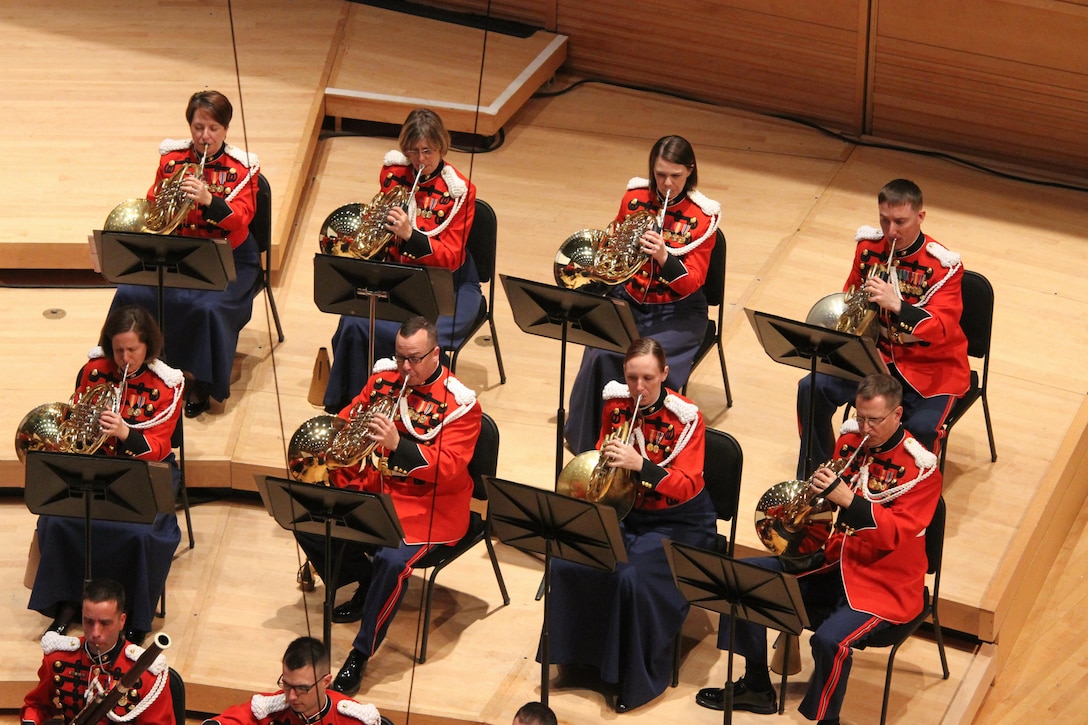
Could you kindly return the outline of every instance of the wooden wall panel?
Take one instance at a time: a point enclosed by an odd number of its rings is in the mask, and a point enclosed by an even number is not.
[[[1088,160],[1088,138],[1082,130],[1088,110],[1088,8],[1084,4],[1050,0],[1001,2],[990,0],[879,0],[875,36],[870,128],[873,135],[924,144],[938,148],[1082,175]]]
[[[550,27],[570,37],[568,68],[575,74],[658,88],[738,108],[800,117],[838,130],[924,146],[948,152],[1082,176],[1088,163],[1088,135],[1081,130],[1088,113],[1088,0],[786,0],[664,0],[490,0],[493,16]],[[489,0],[419,0],[425,4],[486,13]]]
[[[801,0],[698,0],[683,3],[640,0],[507,0],[491,4],[492,15],[544,25],[552,12],[556,18],[555,31],[570,36],[568,68],[575,74],[656,88],[730,106],[763,112],[801,116],[843,130],[860,131],[862,123],[865,49],[866,5],[864,0],[826,0],[816,4]],[[487,0],[435,0],[426,4],[481,13],[486,11]]]

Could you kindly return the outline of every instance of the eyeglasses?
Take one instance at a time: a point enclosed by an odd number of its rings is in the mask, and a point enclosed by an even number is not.
[[[429,148],[423,148],[421,149],[410,149],[405,151],[406,156],[413,157],[426,156],[430,156],[437,151]]]
[[[873,427],[875,427],[884,422],[891,414],[895,412],[895,409],[894,409],[884,416],[879,418],[871,417],[860,417],[856,415],[852,416],[854,420],[857,421],[859,428],[867,424]]]
[[[294,685],[288,684],[283,681],[283,676],[281,675],[277,681],[277,686],[283,690],[285,694],[289,691],[293,691],[300,696],[304,696],[310,692],[320,681],[320,679],[309,685]]]
[[[414,356],[405,356],[398,353],[394,355],[395,360],[398,365],[407,362],[412,365],[419,364],[439,347],[436,345],[422,355]]]

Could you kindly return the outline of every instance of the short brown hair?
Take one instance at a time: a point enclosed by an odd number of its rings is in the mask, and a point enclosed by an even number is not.
[[[398,332],[398,336],[405,339],[415,334],[421,330],[425,330],[427,334],[428,344],[437,345],[437,331],[435,325],[423,316],[418,315],[405,320],[402,324]]]
[[[893,376],[886,374],[872,374],[862,379],[857,387],[856,399],[871,400],[877,397],[884,397],[887,402],[891,403],[892,408],[898,407],[902,403],[903,391],[902,384]]]
[[[451,143],[450,136],[438,114],[432,110],[425,108],[418,108],[410,112],[402,126],[398,141],[401,151],[406,154],[411,147],[421,142],[431,145],[437,146],[440,156],[444,157],[449,150]]]
[[[197,110],[205,110],[218,123],[225,128],[229,127],[233,113],[232,104],[224,94],[213,90],[195,92],[190,98],[186,110],[186,121],[191,124]]]
[[[145,308],[135,305],[130,305],[114,309],[107,318],[100,333],[99,344],[107,357],[112,357],[112,341],[116,335],[126,332],[135,332],[139,340],[147,346],[147,361],[158,359],[162,354],[164,343],[163,336],[160,329],[152,315]]]
[[[887,204],[893,207],[909,204],[914,211],[920,211],[923,207],[923,197],[921,189],[913,181],[905,179],[895,179],[885,184],[878,194],[878,204]]]
[[[645,355],[649,355],[655,358],[659,365],[659,370],[664,370],[667,364],[665,352],[659,342],[652,338],[647,337],[634,340],[627,349],[624,359],[624,365],[633,358]]]

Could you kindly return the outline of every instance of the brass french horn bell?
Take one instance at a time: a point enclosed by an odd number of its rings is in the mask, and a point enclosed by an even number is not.
[[[601,286],[614,286],[625,282],[635,275],[648,258],[641,250],[641,237],[649,229],[658,226],[658,217],[648,210],[642,210],[628,216],[620,224],[614,221],[604,230],[582,230],[574,233],[563,242],[556,254],[553,264],[553,275],[559,286],[586,291],[601,291]]]
[[[574,498],[608,505],[616,510],[617,518],[621,520],[633,509],[636,500],[638,486],[634,481],[630,471],[607,466],[601,462],[599,450],[590,450],[576,456],[564,466],[557,481],[556,488],[557,493]]]
[[[326,453],[337,433],[347,425],[347,421],[337,416],[329,415],[320,415],[305,421],[296,431],[290,441],[288,451],[288,470],[291,478],[306,483],[324,483],[328,481],[328,467],[326,459]]]

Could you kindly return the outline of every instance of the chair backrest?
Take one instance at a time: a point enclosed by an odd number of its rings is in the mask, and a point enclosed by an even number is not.
[[[270,251],[271,245],[271,212],[272,200],[270,184],[262,174],[258,173],[257,180],[257,193],[255,214],[249,226],[250,233],[254,236],[260,252],[265,253]]]
[[[942,562],[946,520],[946,505],[942,495],[939,499],[930,524],[926,530],[926,551],[928,563],[927,568],[927,573],[938,575]]]
[[[169,679],[168,679],[176,725],[185,725],[186,721],[186,703],[185,688],[183,678],[174,668],[169,667]]]
[[[497,228],[497,219],[493,208],[485,201],[478,198],[475,201],[475,211],[473,221],[466,244],[467,250],[472,255],[481,282],[489,282],[493,279],[496,264]]]
[[[704,474],[705,485],[712,500],[718,518],[731,523],[731,530],[728,543],[728,553],[732,555],[735,542],[743,463],[743,453],[738,441],[728,433],[708,427],[706,431]]]
[[[986,277],[976,271],[964,270],[961,289],[962,301],[962,310],[960,324],[968,340],[968,355],[982,358],[988,355],[991,343],[994,300],[994,291]]]
[[[481,428],[468,469],[474,484],[473,498],[480,500],[487,500],[487,492],[483,476],[496,476],[500,434],[497,425],[493,419],[486,413],[481,413]]]
[[[703,289],[709,306],[721,306],[724,298],[725,277],[726,269],[726,240],[723,231],[719,227],[715,233],[715,240]]]

